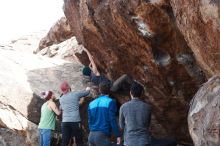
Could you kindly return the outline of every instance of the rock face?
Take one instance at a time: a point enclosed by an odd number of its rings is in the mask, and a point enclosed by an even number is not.
[[[63,43],[55,44],[53,45],[42,49],[42,50],[37,53],[40,54],[44,56],[47,56],[51,58],[61,58],[70,61],[79,61],[78,59],[79,56],[84,56],[86,55],[82,51],[83,46],[78,44],[78,43],[75,37],[71,37],[73,38],[67,39],[68,40],[61,42]],[[82,62],[83,62],[83,60],[79,60]],[[83,57],[85,58],[87,57]]]
[[[199,89],[195,96],[192,100],[191,106],[190,108],[188,117],[189,129],[191,135],[195,146],[219,146],[220,144],[220,137],[219,133],[220,129],[219,125],[220,121],[220,113],[219,109],[220,105],[220,96],[219,98],[220,92],[220,77],[218,76],[214,76],[216,77],[213,77]]]
[[[184,37],[188,43],[194,53],[197,60],[204,70],[209,77],[218,73],[219,73],[220,69],[220,41],[219,42],[220,34],[220,1],[216,0],[189,0],[185,1],[179,0],[171,0],[171,4],[174,12],[177,24]]]
[[[0,128],[0,145],[3,146],[14,146],[20,144],[18,145],[26,146],[27,144],[25,138],[22,136],[17,135],[17,133],[9,129],[4,128]]]
[[[41,50],[46,47],[50,46],[54,44],[59,44],[59,43],[64,41],[72,37],[74,33],[71,28],[69,24],[67,19],[64,17],[63,17],[55,23],[51,28],[45,37],[41,39],[37,50],[34,52],[37,52]]]
[[[132,0],[128,1],[124,0],[64,0],[64,12],[75,35],[78,42],[87,48],[93,56],[96,63],[100,71],[111,79],[114,80],[122,74],[127,73],[140,82],[148,87],[148,91],[145,97],[153,106],[153,111],[155,114],[155,119],[159,124],[158,129],[154,129],[153,135],[161,137],[174,137],[183,143],[191,143],[190,137],[188,133],[187,120],[188,103],[198,88],[206,79],[202,71],[197,64],[193,53],[196,51],[192,51],[185,40],[184,37],[176,26],[175,17],[172,9],[178,1],[172,0],[172,8],[168,0],[152,0],[148,1],[138,0]],[[180,1],[179,3],[189,3]],[[154,131],[160,131],[158,134]],[[123,103],[124,101],[120,99]]]
[[[38,144],[38,134],[37,125],[31,122],[25,117],[20,113],[8,105],[6,105],[0,102],[0,126],[8,128],[9,129],[5,129],[1,128],[0,131],[1,135],[0,142],[1,144],[2,142],[3,146],[13,146],[17,144],[15,143],[24,143],[21,145],[30,145],[37,146]],[[17,131],[19,136],[15,136],[16,134],[17,133],[13,131]]]
[[[50,90],[54,91],[56,96],[59,97],[60,96],[59,87],[60,83],[65,80],[69,82],[71,86],[73,91],[85,89],[88,84],[87,80],[84,79],[81,72],[82,65],[77,62],[70,62],[56,58],[57,59],[52,59],[38,55],[31,54],[37,43],[33,43],[36,41],[39,42],[39,39],[37,40],[35,35],[32,36],[27,36],[12,42],[11,44],[5,45],[0,46],[0,92],[0,129],[0,134],[0,145],[7,146],[15,146],[17,142],[23,146],[38,146],[38,134],[37,125],[40,119],[40,111],[41,105],[45,102],[38,97],[39,93],[43,91]]]

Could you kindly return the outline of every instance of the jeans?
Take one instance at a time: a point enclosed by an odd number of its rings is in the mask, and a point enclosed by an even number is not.
[[[80,122],[62,122],[61,126],[62,136],[62,144],[60,145],[64,146],[68,146],[69,143],[71,138],[74,137],[75,137],[76,142],[77,146],[82,146],[83,144],[83,139],[81,126]]]
[[[90,132],[88,139],[89,145],[90,146],[110,146],[112,145],[109,137],[104,134],[105,133],[98,131],[94,131],[96,132]]]
[[[39,129],[39,135],[40,139],[39,146],[50,146],[51,138],[51,129]]]

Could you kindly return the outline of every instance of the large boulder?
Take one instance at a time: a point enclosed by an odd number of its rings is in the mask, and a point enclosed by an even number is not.
[[[218,76],[214,76],[216,77],[213,77],[206,83],[201,87],[192,100],[188,116],[188,121],[190,134],[193,140],[195,146],[219,146],[220,144],[220,125],[219,127],[220,121],[220,109],[219,111],[220,105],[220,77]]]
[[[15,131],[8,129],[4,128],[0,128],[0,146],[14,146],[18,145],[18,144],[22,146],[26,146],[27,145],[26,138],[25,140],[24,136],[22,136],[18,135]]]
[[[47,90],[53,90],[58,98],[60,95],[59,86],[63,80],[68,81],[71,86],[72,90],[80,90],[85,89],[88,84],[87,80],[83,77],[81,71],[83,66],[77,62],[70,62],[56,58],[57,59],[52,59],[38,55],[31,54],[31,53],[38,43],[34,43],[35,41],[39,42],[39,38],[37,41],[35,34],[30,36],[26,36],[21,39],[15,40],[10,44],[0,46],[0,91],[0,127],[5,129],[0,129],[1,136],[0,137],[0,144],[11,146],[16,143],[19,143],[23,146],[38,146],[38,137],[37,126],[39,122],[40,116],[40,110],[41,106],[44,102],[39,96],[40,92]],[[18,136],[10,139],[12,141],[9,141],[10,136],[16,135],[17,134]]]
[[[100,1],[96,0],[64,0],[64,12],[77,39],[77,41],[90,51],[100,71],[111,79],[114,80],[124,73],[128,74],[140,82],[147,87],[148,92],[145,96],[145,100],[149,101],[152,105],[155,116],[154,120],[159,124],[153,130],[153,134],[162,137],[174,137],[184,143],[191,143],[190,137],[188,132],[187,119],[188,104],[194,94],[202,83],[206,81],[205,76],[195,60],[193,52],[189,47],[183,36],[176,25],[175,18],[170,4],[168,0],[152,0],[148,1],[138,0],[104,0]],[[127,100],[118,99],[123,103]],[[78,58],[82,61],[84,57]]]
[[[0,138],[1,143],[6,143],[2,145],[5,146],[12,146],[16,144],[16,143],[20,143],[23,145],[28,145],[37,146],[38,144],[38,134],[37,125],[28,120],[26,117],[9,105],[6,105],[0,102],[0,127],[6,127],[4,128],[0,128],[0,132],[2,136]],[[14,136],[17,134],[18,134],[18,136]],[[17,132],[17,133],[15,132],[16,130]]]

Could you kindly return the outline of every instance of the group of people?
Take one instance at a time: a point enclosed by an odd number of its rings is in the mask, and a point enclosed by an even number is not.
[[[144,92],[143,86],[139,83],[133,80],[127,75],[122,75],[120,78],[113,82],[104,76],[100,75],[97,69],[90,53],[86,50],[91,63],[89,67],[84,67],[82,74],[90,77],[91,82],[98,86],[100,95],[91,102],[89,103],[88,110],[88,123],[90,132],[88,139],[89,146],[113,146],[110,138],[113,133],[116,138],[116,145],[133,146],[150,146],[152,141],[149,131],[149,127],[151,118],[151,107],[140,98]],[[82,91],[71,91],[70,85],[65,81],[60,86],[60,90],[62,91],[62,95],[59,100],[60,102],[60,108],[58,108],[54,102],[55,97],[52,91],[43,92],[42,96],[47,100],[42,106],[41,111],[41,116],[39,125],[40,141],[40,146],[50,146],[51,131],[55,129],[55,115],[60,115],[62,112],[62,121],[61,125],[62,139],[61,146],[68,146],[74,136],[77,146],[83,146],[83,137],[79,109],[80,103],[84,98],[90,94],[90,88],[88,87]],[[110,93],[113,92],[117,92],[120,90],[127,90],[131,97],[131,100],[125,103],[120,107],[119,114],[119,120],[116,119],[117,107],[115,99],[111,98]]]
[[[70,87],[67,82],[63,82],[60,87],[63,94],[60,100],[60,110],[53,101],[55,97],[52,91],[48,91],[43,93],[43,95],[47,101],[42,105],[41,112],[41,117],[39,125],[40,141],[40,146],[50,146],[51,136],[51,131],[55,129],[55,114],[60,115],[62,110],[62,122],[61,126],[62,138],[62,146],[68,146],[72,138],[75,137],[76,142],[77,146],[83,146],[83,137],[82,132],[80,115],[79,111],[80,99],[87,96],[90,92],[90,88],[86,88],[86,90],[77,92],[72,92]],[[117,144],[122,144],[121,135],[119,128],[116,115],[117,111],[116,101],[109,96],[111,87],[108,82],[101,82],[99,85],[100,96],[99,96],[91,102],[88,107],[88,123],[90,132],[88,140],[90,146],[112,146],[110,138],[113,131],[115,137],[117,137]],[[144,90],[142,86],[138,83],[134,82],[131,86],[130,92],[132,100],[122,105],[120,109],[119,122],[120,128],[124,129],[124,145],[129,146],[147,146],[147,144],[150,144],[150,137],[148,129],[150,122],[151,110],[150,106],[139,99]]]
[[[133,82],[130,89],[131,100],[125,103],[120,107],[119,118],[119,127],[118,125],[116,115],[117,109],[115,100],[109,96],[110,88],[109,84],[102,82],[99,86],[99,90],[101,94],[100,96],[89,104],[88,111],[88,121],[89,125],[90,133],[88,138],[89,146],[112,146],[112,142],[110,141],[110,137],[113,131],[115,137],[117,138],[117,145],[123,144],[125,146],[149,146],[151,142],[149,131],[149,127],[151,114],[151,107],[147,103],[143,102],[140,98],[144,91],[143,86],[136,82]],[[120,129],[123,129],[123,143],[121,137]]]
[[[84,91],[72,92],[69,84],[65,81],[60,85],[60,90],[62,91],[62,95],[60,99],[59,98],[60,105],[59,109],[54,101],[55,97],[53,92],[51,91],[42,92],[42,97],[47,101],[42,105],[41,110],[41,116],[39,126],[38,125],[40,138],[39,145],[42,146],[50,146],[51,138],[51,134],[52,130],[55,130],[55,126],[56,116],[57,114],[59,116],[62,112],[62,121],[61,125],[62,139],[62,146],[68,146],[72,137],[74,137],[76,141],[78,146],[82,146],[83,142],[82,138],[81,121],[79,110],[79,106],[83,99],[83,97],[85,97],[90,93],[90,89],[88,86]]]

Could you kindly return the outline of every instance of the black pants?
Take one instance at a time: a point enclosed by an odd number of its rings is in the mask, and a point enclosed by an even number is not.
[[[74,137],[75,137],[76,142],[77,146],[82,146],[83,144],[83,138],[81,126],[80,122],[62,122],[61,126],[62,134],[62,146],[68,146],[71,138]]]
[[[176,140],[174,139],[160,139],[152,138],[151,146],[176,146],[177,144]]]

